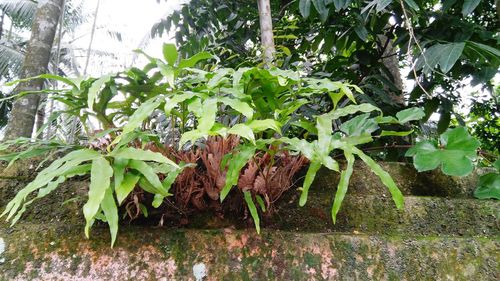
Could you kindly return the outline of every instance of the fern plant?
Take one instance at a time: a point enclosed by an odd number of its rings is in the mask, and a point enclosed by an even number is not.
[[[104,149],[80,148],[55,161],[14,197],[3,213],[14,224],[34,200],[46,196],[65,180],[77,175],[90,174],[88,201],[82,209],[86,220],[85,234],[89,236],[89,229],[97,218],[109,223],[113,245],[118,231],[118,214],[117,203],[121,204],[133,189],[137,188],[154,195],[153,207],[159,207],[170,193],[171,186],[186,168],[191,168],[195,163],[185,163],[145,147],[150,142],[156,142],[158,147],[163,147],[157,136],[162,133],[153,125],[160,123],[170,131],[178,130],[181,138],[168,144],[169,149],[180,152],[197,147],[205,148],[207,139],[214,136],[224,139],[236,136],[239,140],[226,155],[213,164],[219,165],[223,182],[217,188],[219,201],[223,202],[235,186],[239,186],[245,202],[259,233],[259,212],[266,212],[265,195],[247,186],[241,178],[257,180],[257,176],[248,173],[262,155],[268,155],[261,169],[277,169],[273,162],[282,153],[304,157],[310,162],[301,191],[300,206],[306,205],[309,189],[318,170],[323,166],[342,173],[332,208],[332,218],[334,222],[346,192],[356,156],[363,160],[388,188],[397,208],[403,208],[403,196],[388,173],[358,147],[380,137],[409,135],[412,131],[400,132],[382,130],[389,124],[401,124],[420,119],[424,114],[421,109],[412,108],[401,111],[395,117],[383,116],[380,109],[370,104],[356,104],[356,96],[363,93],[356,85],[325,79],[305,78],[291,70],[251,68],[234,69],[206,67],[194,68],[197,64],[211,58],[208,53],[201,53],[187,59],[181,59],[174,45],[164,44],[164,59],[148,57],[150,63],[142,70],[133,68],[120,73],[82,80],[45,75],[36,78],[56,79],[67,86],[51,95],[68,106],[67,113],[74,114],[86,125],[92,115],[111,140]],[[342,151],[347,161],[347,168],[341,172],[336,160],[331,157],[332,151]],[[299,169],[289,167],[289,178]],[[317,101],[326,98],[327,102],[318,107]],[[349,102],[353,104],[340,107]]]

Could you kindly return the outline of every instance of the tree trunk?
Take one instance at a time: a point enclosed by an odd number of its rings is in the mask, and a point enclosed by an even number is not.
[[[267,67],[271,66],[274,60],[275,48],[274,43],[272,22],[271,9],[269,0],[257,0],[258,2],[259,17],[261,33],[261,41],[263,52],[264,61]]]
[[[394,85],[399,91],[398,93],[391,92],[388,88],[385,89],[388,94],[395,104],[399,106],[405,106],[405,99],[403,94],[403,90],[404,86],[400,71],[398,55],[398,49],[394,48],[393,43],[391,39],[384,35],[378,35],[379,39],[384,46],[382,57],[383,57],[382,62],[389,72],[392,77],[385,77],[392,81]]]
[[[31,36],[26,53],[21,74],[21,78],[33,77],[47,72],[47,69],[50,58],[51,50],[62,8],[63,0],[44,0],[38,2],[37,10],[34,17]],[[7,127],[5,135],[5,139],[14,139],[20,137],[31,137],[34,123],[40,99],[40,95],[36,94],[30,94],[16,100],[14,103],[10,118]],[[43,80],[39,79],[21,83],[16,87],[16,92],[35,91],[41,90],[43,86]]]

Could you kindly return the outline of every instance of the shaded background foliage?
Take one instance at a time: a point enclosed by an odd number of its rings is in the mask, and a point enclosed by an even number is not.
[[[361,87],[367,95],[359,96],[361,100],[380,106],[387,113],[392,113],[405,102],[412,105],[425,106],[428,118],[434,112],[441,114],[436,130],[442,134],[454,117],[464,126],[463,118],[456,110],[456,106],[464,97],[460,95],[471,86],[481,85],[481,90],[493,94],[492,78],[498,73],[500,58],[498,30],[499,22],[493,1],[459,1],[455,0],[433,1],[406,0],[402,1],[375,0],[371,1],[341,0],[283,0],[271,2],[273,14],[275,37],[278,53],[277,65],[286,68],[299,68],[316,77],[328,77],[334,80],[347,80]],[[194,0],[156,24],[152,30],[152,36],[159,36],[173,28],[182,53],[187,55],[206,50],[216,50],[220,57],[220,64],[229,67],[245,66],[256,63],[259,51],[258,32],[258,13],[253,0],[226,1]],[[403,92],[402,79],[417,82],[418,86]],[[414,65],[416,71],[409,71],[408,77],[399,77],[399,69],[410,69]]]

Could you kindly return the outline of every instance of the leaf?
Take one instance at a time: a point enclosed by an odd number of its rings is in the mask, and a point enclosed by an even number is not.
[[[353,155],[347,151],[343,151],[347,161],[347,165],[346,170],[342,171],[341,174],[334,201],[331,212],[332,219],[334,224],[336,223],[336,216],[340,208],[344,198],[347,192],[348,187],[350,178],[353,172],[354,161],[355,159]]]
[[[451,120],[451,112],[449,111],[441,111],[440,114],[440,118],[437,125],[437,132],[440,134],[444,133],[448,128]]]
[[[254,111],[252,107],[247,103],[238,99],[235,99],[227,97],[220,97],[219,96],[218,101],[224,104],[229,106],[235,110],[239,112],[249,119],[253,118]]]
[[[112,76],[110,75],[105,75],[94,81],[88,91],[87,100],[87,105],[90,110],[93,110],[93,106],[97,98],[97,96],[103,85],[104,85],[108,82],[109,82]]]
[[[113,174],[113,170],[108,161],[104,157],[100,157],[92,161],[91,177],[87,203],[83,207],[83,212],[86,220],[85,233],[86,237],[89,238],[89,231],[95,216],[99,209],[99,207],[105,196],[106,190],[110,188],[110,179]]]
[[[317,172],[321,167],[321,163],[317,162],[311,162],[311,163],[306,174],[304,181],[303,186],[301,189],[302,192],[299,200],[299,204],[301,207],[305,205],[307,201],[308,193],[310,187],[313,182]]]
[[[419,7],[417,3],[413,0],[404,0],[407,5],[412,9],[415,11],[419,11]]]
[[[232,134],[240,136],[248,140],[254,144],[255,144],[255,137],[253,132],[251,128],[248,126],[244,124],[236,124],[227,131],[228,134]]]
[[[123,136],[130,133],[142,125],[142,124],[153,112],[162,102],[162,98],[154,97],[142,103],[135,111],[129,119],[128,122],[124,127],[121,135],[116,138],[111,144],[115,144],[119,142]]]
[[[383,130],[380,135],[381,137],[386,136],[401,136],[399,137],[407,136],[413,133],[414,132],[413,130],[407,131],[387,131]]]
[[[164,163],[170,165],[174,167],[179,168],[177,164],[160,153],[159,152],[155,152],[148,150],[139,149],[131,147],[125,147],[112,151],[109,155],[118,158],[129,159],[145,161],[154,161],[160,163]]]
[[[258,212],[254,203],[252,199],[252,196],[250,192],[248,191],[244,191],[244,198],[247,204],[249,210],[254,222],[256,229],[257,233],[260,234],[260,221],[259,217]]]
[[[417,70],[423,68],[425,73],[428,73],[434,69],[439,65],[441,69],[444,73],[448,72],[453,66],[462,54],[466,42],[460,42],[458,43],[436,44],[430,47],[421,55],[417,61],[416,68]]]
[[[495,199],[500,200],[500,173],[488,173],[481,176],[479,180],[478,188],[474,191],[474,196],[479,199]]]
[[[437,144],[430,141],[424,141],[416,144],[414,147],[407,151],[406,156],[413,157],[414,166],[419,172],[436,169],[440,164],[444,174],[455,176],[464,176],[472,172],[473,168],[472,160],[475,159],[480,143],[468,133],[464,126],[449,130],[440,136],[442,148],[438,148]]]
[[[263,120],[253,120],[247,123],[246,125],[252,129],[254,133],[258,133],[270,129],[275,131],[276,132],[280,133],[281,131],[281,124],[277,121],[273,119],[265,119]]]
[[[158,193],[165,196],[168,196],[168,192],[164,191],[162,184],[158,177],[153,168],[143,161],[135,160],[130,160],[129,167],[136,170],[142,174],[147,181],[151,184],[154,189],[154,194]],[[145,190],[149,192],[151,191]]]
[[[241,170],[254,155],[255,153],[256,147],[252,145],[239,145],[235,150],[232,155],[228,160],[228,169],[226,175],[226,181],[224,186],[221,192],[220,197],[221,203],[226,197],[230,191],[233,186],[237,185],[239,176]]]
[[[195,66],[200,61],[209,59],[213,57],[210,53],[206,52],[201,52],[189,57],[191,58],[181,60],[178,66],[180,68],[190,68]]]
[[[319,15],[320,19],[323,23],[328,19],[329,10],[330,9],[325,6],[324,0],[311,0],[313,4]]]
[[[370,168],[381,180],[384,185],[388,188],[393,200],[395,204],[398,209],[402,209],[404,204],[404,200],[403,196],[401,192],[398,188],[391,176],[379,165],[371,158],[365,154],[359,149],[355,147],[351,147],[351,152],[359,156],[361,160],[367,164]]]
[[[163,46],[163,55],[169,66],[174,66],[177,60],[178,56],[177,48],[176,48],[175,44],[169,43],[164,43]]]
[[[301,14],[304,18],[308,18],[310,14],[311,0],[300,0],[299,5],[299,10]]]
[[[462,8],[462,12],[463,16],[467,16],[473,12],[480,2],[482,0],[464,0],[464,3]]]
[[[76,88],[79,88],[77,84],[76,85],[74,79],[72,79],[65,77],[60,76],[51,74],[42,74],[37,76],[23,79],[20,79],[6,83],[5,85],[8,86],[12,86],[19,83],[24,82],[26,82],[37,79],[50,79],[59,81]]]
[[[371,118],[369,120],[370,113],[366,113],[355,117],[349,120],[341,125],[340,130],[345,133],[349,136],[359,136],[363,134],[370,134],[375,131],[379,129],[377,122]]]
[[[443,46],[444,51],[443,55],[440,57],[439,62],[440,67],[443,72],[446,73],[452,68],[461,55],[465,46],[465,42],[460,42],[462,43],[454,43],[446,44],[444,48]]]
[[[362,103],[364,104],[355,105],[351,105],[341,108],[335,109],[326,114],[326,116],[332,120],[335,120],[358,112],[369,113],[367,112],[377,111],[382,112],[379,108],[367,103]]]
[[[122,203],[127,197],[134,188],[138,182],[140,178],[140,176],[132,173],[126,173],[124,177],[119,186],[115,187],[115,190],[118,202],[121,206]]]
[[[107,188],[105,191],[104,197],[101,203],[101,208],[106,218],[106,222],[108,223],[110,229],[111,239],[111,247],[113,247],[117,236],[118,230],[118,211],[113,195],[111,188]]]
[[[346,8],[350,3],[353,0],[333,0],[333,2],[337,12],[341,10],[342,9]]]
[[[217,110],[217,101],[214,97],[209,99],[205,100],[202,106],[203,115],[199,117],[199,125],[198,123],[197,129],[202,132],[208,132],[214,125],[216,120]]]
[[[261,196],[257,195],[255,196],[257,203],[258,203],[260,207],[263,212],[266,212],[266,207],[264,201]]]
[[[422,119],[425,115],[425,113],[423,109],[415,107],[413,107],[398,112],[396,115],[397,118],[400,123],[403,124],[411,121],[418,120]]]
[[[162,62],[159,60],[158,59],[157,63],[159,70],[160,68],[160,73],[164,76],[168,83],[169,83],[170,87],[175,88],[175,72],[174,68],[170,65],[167,65]]]
[[[55,178],[65,174],[68,171],[79,165],[80,163],[100,158],[101,156],[98,152],[88,149],[82,149],[68,153],[62,158],[56,160],[50,165],[39,173],[38,174],[35,179],[17,193],[15,197],[8,203],[4,211],[0,216],[1,218],[8,213],[7,220],[9,220],[22,206],[28,195],[50,183]]]
[[[115,191],[119,186],[120,186],[124,177],[125,169],[128,164],[128,159],[119,158],[115,158],[113,162],[114,180]]]

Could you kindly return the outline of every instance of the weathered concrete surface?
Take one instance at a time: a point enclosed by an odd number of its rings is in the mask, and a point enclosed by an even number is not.
[[[4,280],[196,280],[196,275],[202,280],[498,280],[500,276],[498,272],[500,256],[498,251],[500,244],[498,239],[423,236],[373,236],[350,234],[295,233],[276,231],[265,231],[259,236],[254,231],[216,230],[176,230],[130,227],[121,229],[117,243],[113,249],[109,248],[109,236],[106,229],[95,229],[90,240],[85,240],[80,228],[58,225],[37,225],[21,224],[12,230],[1,228],[0,236],[5,243],[5,252],[1,254],[0,277]]]
[[[242,230],[246,223],[218,218],[212,214],[198,214],[189,220],[186,230],[121,225],[115,249],[109,249],[110,240],[107,228],[97,225],[92,232],[91,241],[83,237],[83,218],[81,208],[86,198],[88,178],[78,178],[63,184],[51,195],[31,205],[18,225],[10,229],[4,222],[0,222],[0,280],[196,280],[196,275],[203,280],[499,280],[500,239],[499,222],[500,206],[498,201],[472,199],[470,195],[478,176],[462,179],[449,177],[433,171],[427,176],[418,174],[409,166],[402,164],[383,164],[406,195],[404,211],[397,211],[385,187],[363,164],[357,163],[357,168],[335,225],[331,223],[330,210],[338,178],[336,174],[323,171],[311,189],[307,205],[300,209],[297,204],[298,191],[289,191],[277,205],[273,217],[262,218],[263,234],[257,235],[253,229]],[[36,164],[27,161],[0,172],[0,207],[4,206],[12,197],[34,177]],[[159,222],[157,217],[148,224],[155,225]]]
[[[486,168],[475,170],[471,175],[464,177],[449,176],[444,174],[438,169],[426,172],[418,173],[412,165],[408,163],[389,162],[379,163],[393,178],[397,185],[404,195],[432,196],[445,197],[464,198],[473,197],[473,193],[479,181],[479,176],[490,170]],[[349,193],[368,194],[382,196],[390,196],[389,192],[379,179],[363,161],[356,161],[353,174],[350,180],[349,189]],[[322,168],[318,174],[313,185],[318,189],[336,190],[340,174],[337,172]]]

